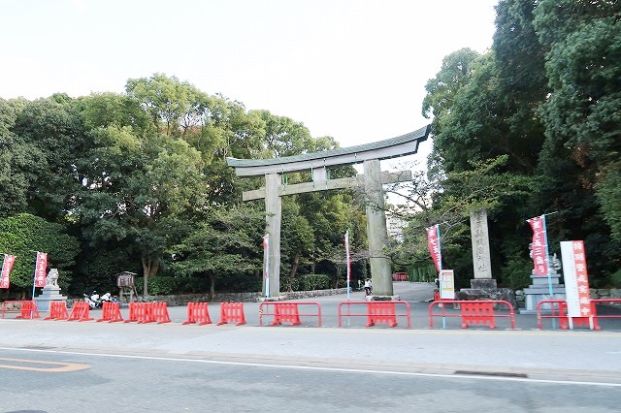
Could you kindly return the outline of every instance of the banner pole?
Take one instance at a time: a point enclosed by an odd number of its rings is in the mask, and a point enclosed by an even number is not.
[[[439,263],[439,267],[440,271],[443,269],[442,264],[442,259],[441,244],[440,225],[436,223],[438,242],[438,247]]]
[[[554,293],[552,284],[551,273],[551,268],[552,268],[549,256],[548,241],[547,233],[546,214],[544,214],[540,217],[542,217],[543,228],[545,243],[545,250],[547,266],[547,279],[548,283],[549,299],[554,299]],[[552,318],[552,328],[556,330],[556,323],[554,318]]]
[[[36,285],[36,277],[37,273],[38,257],[39,251],[37,251],[36,254],[37,254],[35,260],[35,266],[33,280],[32,298],[33,306],[34,304],[34,297]],[[34,310],[33,308],[30,313],[30,319],[34,318],[33,317],[33,314]]]
[[[265,280],[265,297],[268,298],[270,297],[270,293],[269,272],[269,234],[266,234],[264,237],[265,264],[264,276]]]
[[[347,299],[349,302],[351,296],[350,287],[351,274],[350,261],[349,240],[349,231],[346,231],[345,236],[345,242],[346,262],[346,266],[347,288]]]

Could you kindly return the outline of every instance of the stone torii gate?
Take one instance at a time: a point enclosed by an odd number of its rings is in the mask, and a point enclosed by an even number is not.
[[[430,133],[430,124],[418,130],[395,138],[351,147],[271,159],[245,159],[227,158],[227,165],[235,168],[236,175],[242,177],[265,175],[265,187],[242,193],[243,201],[265,199],[267,227],[266,231],[269,236],[268,248],[264,253],[264,269],[267,262],[270,291],[267,291],[267,297],[277,298],[280,294],[280,243],[281,221],[281,197],[287,195],[344,188],[363,187],[365,192],[370,264],[374,295],[380,297],[393,297],[393,291],[390,261],[383,251],[387,244],[387,233],[384,209],[384,197],[383,184],[411,181],[411,171],[392,173],[380,172],[380,160],[404,156],[416,153],[420,142],[425,141]],[[364,175],[330,180],[326,168],[349,165],[363,163]],[[309,170],[312,174],[312,181],[290,185],[282,184],[281,174]],[[263,291],[266,291],[264,278]]]

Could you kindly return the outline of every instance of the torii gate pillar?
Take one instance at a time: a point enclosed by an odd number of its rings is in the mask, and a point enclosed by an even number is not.
[[[278,295],[280,291],[280,245],[282,205],[281,198],[279,191],[281,183],[281,176],[277,173],[270,173],[265,175],[266,184],[265,188],[266,224],[266,231],[269,235],[268,246],[267,250],[264,254],[264,264],[263,269],[267,266],[269,281],[269,291],[266,291],[266,285],[263,286],[263,290],[267,297],[271,297],[273,291]]]
[[[367,231],[369,251],[369,261],[371,269],[373,288],[373,295],[378,296],[393,296],[393,289],[390,260],[386,255],[384,249],[388,244],[387,229],[384,208],[384,194],[381,177],[380,161],[376,159],[372,160],[368,160],[363,162],[365,195],[366,201]]]

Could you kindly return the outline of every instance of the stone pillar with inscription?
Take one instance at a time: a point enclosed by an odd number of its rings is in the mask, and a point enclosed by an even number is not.
[[[488,299],[505,300],[511,302],[514,306],[516,305],[515,296],[512,290],[507,288],[498,288],[496,280],[492,276],[490,249],[488,231],[487,214],[486,210],[482,209],[471,212],[470,218],[472,249],[474,276],[470,283],[471,288],[467,289],[461,289],[458,295],[458,299]]]
[[[474,277],[471,281],[471,288],[497,288],[496,280],[492,278],[491,262],[487,220],[487,214],[485,210],[477,210],[470,213],[471,237],[473,261]]]

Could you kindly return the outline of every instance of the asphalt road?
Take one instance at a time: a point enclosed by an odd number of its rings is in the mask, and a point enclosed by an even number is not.
[[[621,388],[602,385],[570,384],[435,376],[421,376],[404,373],[340,369],[336,368],[315,369],[293,364],[289,366],[262,366],[242,365],[232,362],[211,362],[200,359],[176,358],[100,356],[64,353],[45,353],[33,351],[2,351],[0,372],[2,412],[106,412],[252,412],[259,411],[282,412],[477,412],[500,411],[508,413],[517,412],[619,412]],[[64,368],[68,371],[45,371]]]

